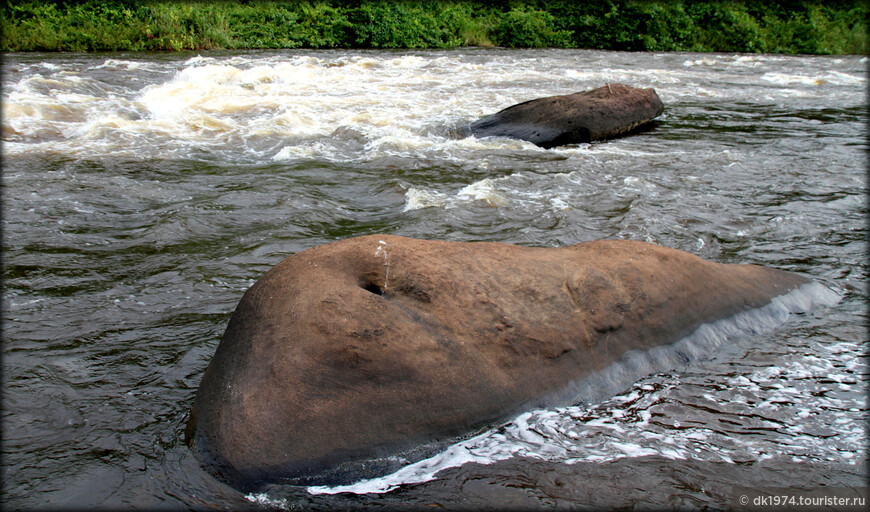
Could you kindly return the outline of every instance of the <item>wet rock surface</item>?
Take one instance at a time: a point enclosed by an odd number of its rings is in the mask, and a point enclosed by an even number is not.
[[[495,114],[483,118],[469,125],[469,132],[477,137],[507,137],[525,140],[545,148],[609,138],[623,135],[646,125],[663,113],[663,104],[653,88],[641,89],[622,84],[608,84],[603,87],[579,93],[535,99],[509,107]]]
[[[188,435],[205,466],[230,483],[245,489],[265,481],[295,479],[300,483],[339,483],[393,469],[371,459],[385,459],[409,449],[458,436],[525,409],[567,399],[571,382],[613,364],[628,350],[650,348],[679,340],[701,325],[762,305],[808,281],[799,275],[751,265],[726,265],[709,262],[690,254],[642,242],[601,240],[562,248],[533,248],[500,243],[468,243],[429,241],[387,235],[359,237],[317,247],[290,256],[263,276],[243,297],[206,372],[196,398]]]

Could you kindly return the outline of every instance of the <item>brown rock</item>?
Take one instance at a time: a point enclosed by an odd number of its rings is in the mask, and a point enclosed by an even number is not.
[[[653,88],[641,89],[622,84],[609,84],[603,87],[569,95],[540,98],[515,105],[472,123],[469,127],[470,133],[478,137],[507,137],[525,140],[545,148],[609,138],[624,134],[652,121],[663,113],[663,104]]]
[[[364,474],[366,460],[393,455],[415,446],[469,432],[544,402],[573,381],[616,362],[629,349],[646,349],[680,340],[701,325],[759,306],[809,281],[798,275],[757,266],[716,264],[679,251],[634,241],[596,241],[563,248],[532,248],[506,244],[427,241],[385,235],[360,237],[312,248],[285,259],[263,276],[242,298],[201,382],[187,434],[202,462],[232,485],[247,489],[261,482],[289,479],[299,482],[340,481],[343,476]]]

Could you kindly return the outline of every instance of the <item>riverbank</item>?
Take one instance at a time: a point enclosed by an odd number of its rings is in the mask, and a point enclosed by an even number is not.
[[[94,0],[73,3],[38,1],[9,1],[0,6],[3,28],[0,38],[0,51],[171,51],[217,49],[335,48],[448,48],[472,46],[495,46],[525,48],[559,47],[630,51],[676,51],[805,54],[867,54],[867,3],[859,0],[786,2],[781,0],[712,1],[702,2],[619,0],[604,2],[537,1],[417,1],[335,0],[282,2],[259,0],[180,1],[162,0]]]

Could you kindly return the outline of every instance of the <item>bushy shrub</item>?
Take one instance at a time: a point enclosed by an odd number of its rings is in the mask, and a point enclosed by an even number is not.
[[[464,42],[460,35],[461,17],[466,11],[434,2],[427,4],[382,1],[364,3],[347,13],[354,46],[372,48],[441,48],[461,46]]]
[[[303,46],[313,48],[331,48],[347,46],[351,26],[341,9],[322,2],[316,2],[312,5],[306,2],[297,4],[298,18],[297,23],[299,40]]]
[[[555,30],[555,17],[548,12],[537,10],[529,10],[523,7],[515,7],[503,15],[500,20],[493,28],[493,41],[498,45],[508,47],[525,47],[529,48],[550,47],[568,47],[572,45],[570,30]]]
[[[764,51],[765,45],[761,39],[760,28],[755,18],[749,14],[743,6],[739,4],[708,2],[704,2],[690,5],[689,12],[698,27],[703,27],[696,36],[696,43],[706,51],[721,52],[729,51],[736,52],[753,52]]]

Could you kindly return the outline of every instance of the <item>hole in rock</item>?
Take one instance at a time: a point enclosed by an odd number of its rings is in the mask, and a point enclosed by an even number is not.
[[[363,283],[362,288],[371,293],[378,295],[383,295],[383,289],[377,284],[373,282],[368,283]]]

